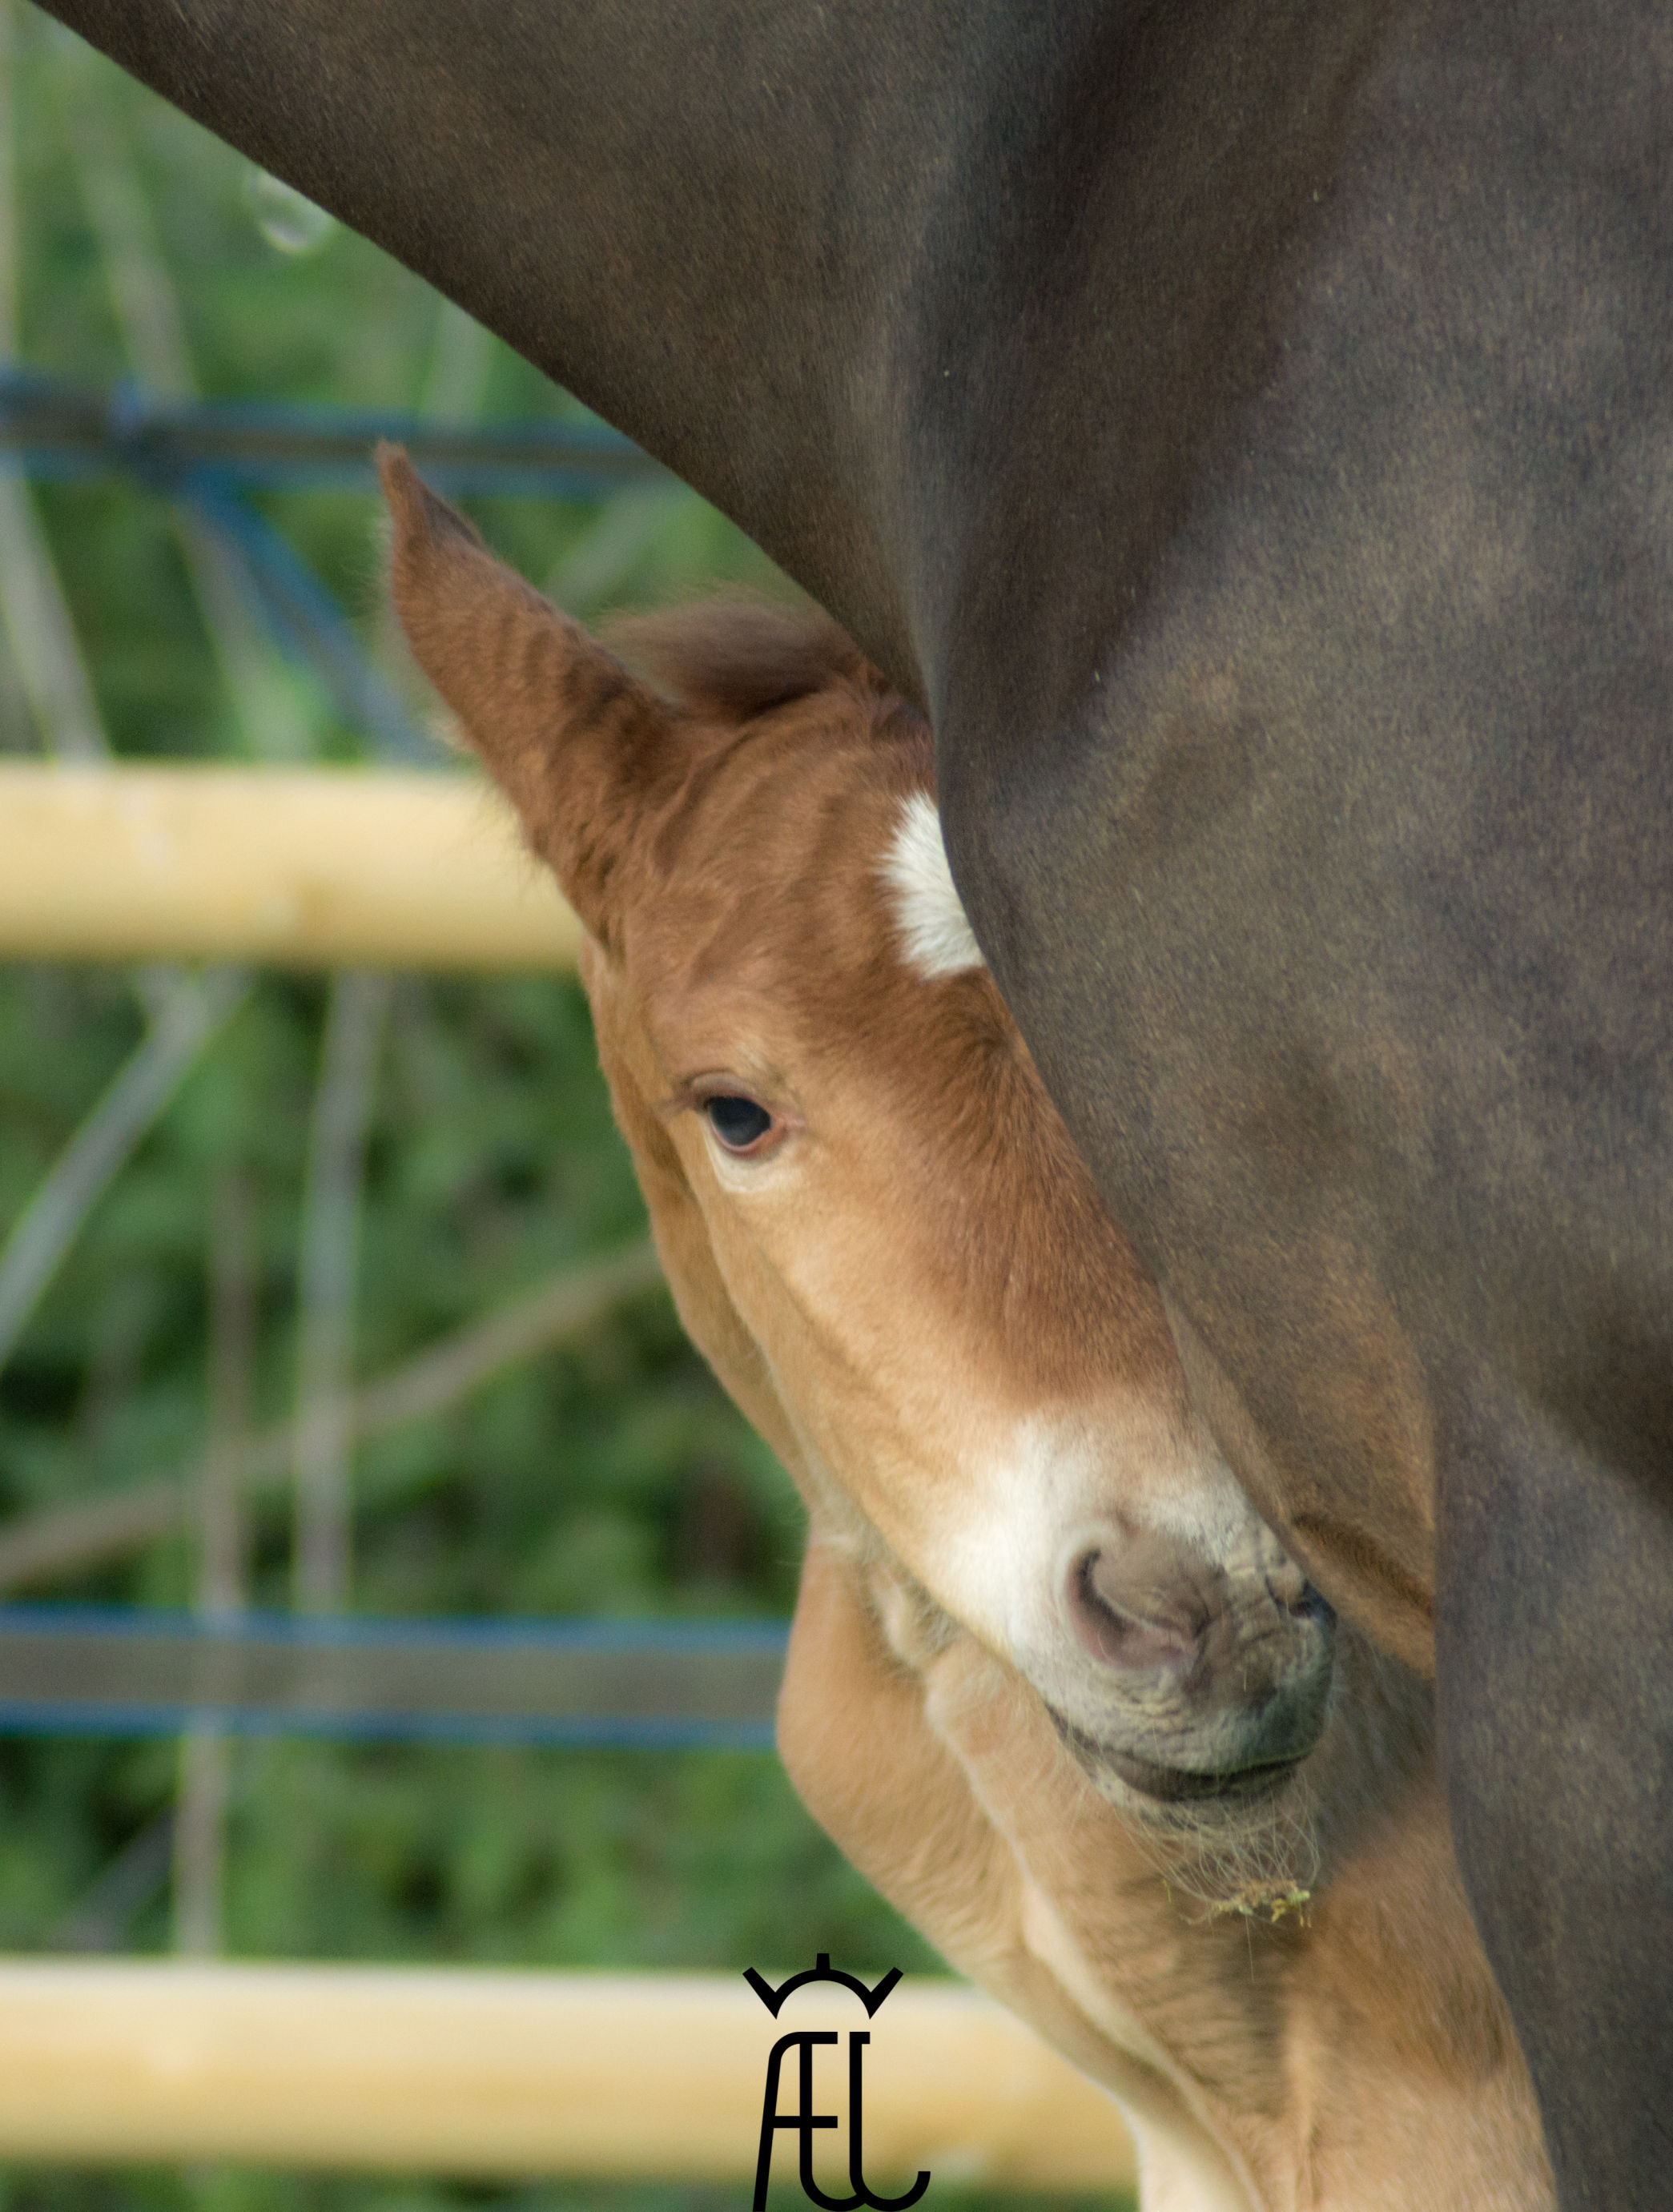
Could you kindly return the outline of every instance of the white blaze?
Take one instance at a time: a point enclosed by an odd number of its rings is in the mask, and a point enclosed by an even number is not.
[[[942,837],[938,809],[928,794],[919,792],[904,800],[897,829],[880,869],[889,888],[906,961],[926,980],[936,980],[986,966],[953,883]]]

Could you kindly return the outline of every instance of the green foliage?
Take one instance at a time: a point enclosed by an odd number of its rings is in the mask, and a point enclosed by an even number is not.
[[[770,1757],[390,1748],[275,1741],[237,1749],[228,1838],[227,1944],[235,1954],[672,1968],[800,1963],[820,1948],[857,1966],[937,1965],[815,1829]],[[356,1464],[355,1603],[380,1614],[782,1615],[792,1606],[802,1523],[788,1482],[715,1386],[659,1295],[628,1304],[568,1348],[502,1376],[451,1412],[368,1445]],[[295,1395],[299,1209],[325,992],[321,980],[264,975],[88,1220],[0,1378],[0,1510],[18,1515],[187,1469],[206,1434],[206,1237],[212,1179],[236,1163],[252,1190],[259,1262],[258,1421],[286,1419]],[[420,404],[447,330],[435,295],[365,242],[339,229],[311,257],[277,254],[250,213],[248,165],[31,11],[21,12],[15,42],[20,354],[30,365],[103,386],[131,374],[85,195],[87,146],[100,146],[154,231],[204,393],[392,408]],[[401,979],[379,1065],[357,1296],[357,1368],[374,1374],[563,1266],[640,1234],[643,1211],[607,1106],[579,988],[548,980],[445,981]],[[236,757],[271,703],[326,758],[360,752],[311,675],[272,662],[259,700],[235,699],[198,604],[170,506],[130,482],[48,486],[37,497],[112,744],[122,756]],[[177,1759],[172,1743],[0,1741],[0,1947],[46,1948],[172,1802]],[[484,502],[477,518],[505,555],[583,613],[660,599],[718,578],[770,582],[764,558],[690,494],[633,489],[608,502]],[[113,973],[23,968],[0,973],[0,1224],[15,1217],[143,1031],[132,979]],[[232,2173],[0,2176],[0,2212],[143,2205],[163,2212],[425,2212],[484,2193],[445,2185]],[[271,499],[270,515],[376,638],[380,631],[374,501],[336,492]],[[57,1585],[51,1595],[171,1606],[192,1601],[192,1547],[173,1540]],[[653,2212],[738,2201],[725,2191],[571,2188],[504,2193],[526,2212]],[[574,413],[576,404],[496,345],[478,379],[480,406],[496,417]],[[289,1520],[278,1498],[257,1514],[251,1577],[255,1602],[289,1601]],[[169,1946],[167,1887],[153,1881],[116,1925],[127,1948]],[[37,744],[16,674],[0,657],[0,745]]]

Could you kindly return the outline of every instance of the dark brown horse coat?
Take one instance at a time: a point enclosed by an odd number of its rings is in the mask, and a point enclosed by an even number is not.
[[[57,11],[191,111],[414,264],[714,497],[824,601],[932,719],[952,863],[982,942],[1067,1122],[1165,1290],[1200,1403],[1258,1504],[1335,1601],[1396,1652],[1437,1665],[1445,1770],[1465,1878],[1538,2084],[1565,2207],[1664,2202],[1673,2050],[1673,1533],[1668,1099],[1673,1093],[1673,20],[1658,0],[1059,0],[1052,6],[528,3],[522,0],[58,0]]]

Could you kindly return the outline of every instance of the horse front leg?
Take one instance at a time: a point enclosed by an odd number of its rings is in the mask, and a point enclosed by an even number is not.
[[[1652,2212],[1673,2196],[1673,1502],[1663,1470],[1633,1473],[1599,1462],[1524,1403],[1487,1386],[1462,1392],[1441,1439],[1437,1697],[1442,1766],[1463,1875],[1487,1953],[1515,2020],[1542,2108],[1563,2211]]]

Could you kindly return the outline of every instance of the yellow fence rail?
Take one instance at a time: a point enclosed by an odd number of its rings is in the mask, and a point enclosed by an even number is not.
[[[318,968],[358,967],[494,971],[573,969],[581,928],[551,881],[523,849],[511,812],[490,786],[472,774],[165,766],[82,767],[0,762],[0,958],[117,962],[197,960]]]
[[[898,1987],[869,2022],[856,1998],[819,1984],[793,1994],[776,2021],[739,1977],[581,1975],[305,1966],[54,1960],[0,1963],[0,2159],[80,2164],[229,2160],[272,2167],[422,2172],[497,2179],[528,2176],[750,2180],[757,2154],[767,2055],[780,2033],[805,2028],[866,2029],[863,2164],[868,2183],[929,2170],[944,2181],[1103,2191],[1132,2185],[1134,2149],[1112,2103],[1017,2021],[980,1995],[956,1984]],[[816,2054],[816,2104],[846,2115],[847,2036]],[[816,2169],[835,2179],[846,2170],[847,2127],[824,2132]],[[797,2136],[779,2130],[773,2172],[794,2179]],[[797,2068],[784,2066],[779,2109],[794,2111]]]

